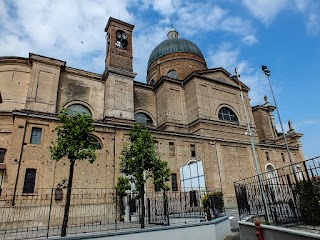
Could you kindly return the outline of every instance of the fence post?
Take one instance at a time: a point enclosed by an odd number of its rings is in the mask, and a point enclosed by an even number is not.
[[[147,202],[148,214],[148,224],[151,224],[151,220],[150,216],[152,215],[150,215],[151,213],[150,207],[151,208],[150,200],[151,199],[147,198]]]
[[[167,227],[168,226],[170,226],[169,218],[168,203],[168,198],[166,194],[166,190],[164,190],[163,195],[164,211],[165,219]]]
[[[258,240],[264,240],[262,229],[262,228],[259,221],[257,220],[255,223],[256,231],[256,235]]]
[[[51,196],[49,210],[48,222],[47,227],[47,237],[46,235],[47,239],[49,235],[50,223],[51,217],[51,213],[53,198],[53,187],[51,190]]]
[[[116,200],[115,207],[115,231],[117,231],[117,225],[118,211],[118,200],[117,196],[118,196],[116,189],[116,187],[114,192],[115,194],[115,202]]]

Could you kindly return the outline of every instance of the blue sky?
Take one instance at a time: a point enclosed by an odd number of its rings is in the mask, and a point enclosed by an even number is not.
[[[271,71],[271,79],[283,123],[287,130],[287,120],[291,120],[296,131],[304,134],[302,141],[305,157],[308,158],[320,155],[320,148],[318,138],[320,131],[320,107],[318,71],[320,62],[320,0],[205,0],[201,1],[181,0],[80,0],[35,0],[31,1],[19,0],[0,0],[0,56],[18,56],[27,57],[30,52],[67,61],[68,66],[98,73],[102,73],[104,69],[105,47],[105,37],[104,28],[110,16],[114,17],[135,25],[133,42],[134,52],[134,71],[138,73],[136,80],[145,83],[147,60],[153,48],[166,38],[166,34],[172,23],[182,37],[192,41],[202,50],[209,68],[216,67],[223,67],[231,73],[236,66],[241,76],[241,80],[251,88],[250,96],[252,105],[263,104],[263,95],[268,95],[272,104],[272,100],[267,81],[261,70],[261,65],[266,64]]]

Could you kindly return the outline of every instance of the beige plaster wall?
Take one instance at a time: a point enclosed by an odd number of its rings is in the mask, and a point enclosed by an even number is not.
[[[31,73],[31,68],[26,61],[21,62],[17,61],[16,63],[8,63],[8,64],[0,62],[0,89],[1,97],[3,102],[0,106],[0,111],[10,111],[14,109],[20,110],[25,108],[28,90],[30,81]]]

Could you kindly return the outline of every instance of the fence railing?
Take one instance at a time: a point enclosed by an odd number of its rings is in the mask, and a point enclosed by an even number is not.
[[[0,239],[33,239],[40,237],[58,236],[60,235],[64,212],[67,189],[35,189],[34,193],[30,193],[26,194],[19,190],[14,194],[12,189],[2,189],[0,200]],[[116,195],[114,189],[72,189],[71,200],[67,232],[68,235],[72,234],[93,232],[114,231],[141,227],[141,200],[136,192],[130,192],[123,196]],[[212,191],[199,189],[195,191],[181,192],[155,192],[147,189],[145,196],[145,212],[144,227],[150,227],[161,225],[180,224],[203,221],[208,217],[208,213],[205,213],[201,199],[205,196],[209,196]],[[216,201],[209,201],[210,215],[214,218],[225,215],[221,207],[222,205]]]
[[[254,221],[257,217],[262,222],[268,222],[268,218],[271,224],[287,226],[297,225],[312,229],[319,228],[320,222],[320,156],[299,163],[281,168],[275,169],[271,165],[267,166],[267,172],[263,173],[259,176],[254,176],[234,183],[239,213],[240,220]],[[263,198],[262,191],[264,192],[265,200]],[[261,180],[261,186],[259,183]]]

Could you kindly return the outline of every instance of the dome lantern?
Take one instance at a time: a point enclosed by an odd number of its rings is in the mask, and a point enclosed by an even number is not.
[[[169,38],[178,38],[178,34],[179,35],[177,31],[173,28],[172,28],[168,31],[167,36]]]

